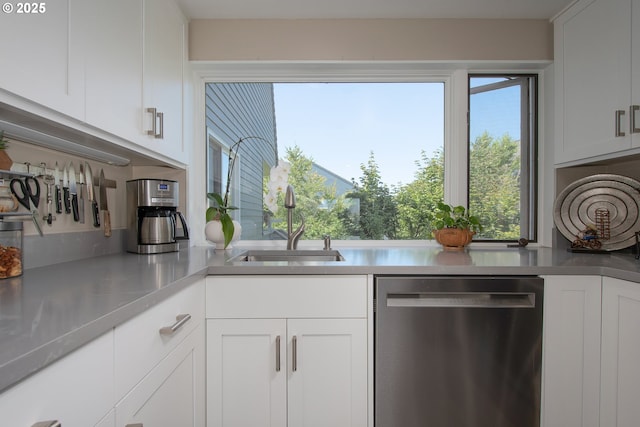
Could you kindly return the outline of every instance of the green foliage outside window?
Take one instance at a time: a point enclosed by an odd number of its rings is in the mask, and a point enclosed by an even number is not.
[[[327,233],[335,239],[357,239],[370,240],[393,239],[416,240],[432,238],[438,203],[444,199],[444,153],[438,150],[431,158],[423,151],[421,158],[415,161],[417,168],[413,181],[407,184],[390,187],[382,181],[380,170],[372,151],[366,164],[361,164],[361,178],[353,181],[354,191],[338,197],[335,186],[326,185],[326,178],[312,171],[313,159],[304,155],[299,146],[286,150],[285,160],[292,164],[288,182],[295,188],[297,204],[296,213],[305,216],[306,230],[303,239],[319,239]],[[476,139],[471,145],[470,151],[469,208],[479,219],[484,228],[477,238],[500,240],[517,240],[520,236],[520,144],[507,135],[496,140],[486,133]],[[270,220],[272,229],[286,230],[286,209],[282,208],[283,200],[278,200],[279,207]],[[350,208],[356,198],[359,202],[359,214],[354,213]]]

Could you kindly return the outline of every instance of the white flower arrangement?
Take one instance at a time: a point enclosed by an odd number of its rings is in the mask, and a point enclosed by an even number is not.
[[[272,213],[276,213],[278,209],[278,194],[280,193],[284,194],[288,184],[288,179],[291,167],[291,166],[287,161],[280,160],[277,166],[271,168],[270,172],[269,181],[267,185],[267,191],[264,195],[264,203],[266,208]]]

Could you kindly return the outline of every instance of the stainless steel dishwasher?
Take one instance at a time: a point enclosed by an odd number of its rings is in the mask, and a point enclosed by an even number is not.
[[[538,277],[468,276],[419,277],[415,276],[377,276],[375,284],[375,427],[539,427],[540,421],[543,279]]]

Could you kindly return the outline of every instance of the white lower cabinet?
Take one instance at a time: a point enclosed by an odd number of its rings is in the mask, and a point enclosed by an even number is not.
[[[542,425],[546,427],[597,427],[599,418],[600,384],[600,368],[601,276],[546,276],[545,280],[544,299],[543,386],[543,402]]]
[[[160,427],[205,427],[204,284],[203,280],[190,286],[113,329],[0,394],[0,426],[29,427],[39,422],[57,421],[64,427],[125,427],[129,426]],[[189,318],[181,322],[175,317],[189,313]]]
[[[596,276],[545,276],[543,423],[543,427],[636,427],[640,418],[640,406],[637,398],[640,394],[640,341],[637,336],[640,329],[640,284],[612,278]]]
[[[116,427],[176,427],[205,427],[205,402],[204,315],[204,280],[188,287],[115,329],[114,341],[116,418]]]
[[[186,288],[121,325],[115,329],[114,343],[115,351],[115,400],[118,401],[130,391],[159,363],[172,351],[179,346],[183,346],[183,340],[204,321],[204,280]],[[175,332],[168,334],[161,334],[159,329],[174,326]],[[204,332],[200,338],[204,340]]]
[[[600,425],[608,427],[634,427],[640,424],[640,405],[638,401],[640,394],[640,284],[606,277],[603,280],[602,309],[602,362],[601,373],[602,377],[600,415]]]
[[[154,427],[204,427],[204,345],[203,341],[204,327],[203,322],[173,351],[164,359],[129,393],[115,406],[116,427],[141,427],[145,426]]]
[[[58,421],[63,427],[86,427],[90,426],[113,427],[113,423],[106,416],[113,407],[113,332],[108,332],[30,377],[12,387],[0,395],[0,424],[4,426],[19,427],[29,427],[39,422],[50,421]]]
[[[322,426],[367,427],[368,361],[367,357],[366,276],[274,276],[256,277],[207,277],[207,427],[264,426],[275,427]],[[260,317],[252,317],[246,306],[261,304]],[[308,318],[299,307],[305,307],[313,316]],[[340,302],[322,304],[332,299]]]
[[[367,423],[367,338],[366,319],[288,319],[287,324],[288,361],[289,378],[288,385],[288,426],[320,427],[324,426],[365,427]]]
[[[286,321],[282,319],[209,319],[207,323],[207,427],[232,426],[274,427],[286,426],[286,394],[287,390],[286,337]]]

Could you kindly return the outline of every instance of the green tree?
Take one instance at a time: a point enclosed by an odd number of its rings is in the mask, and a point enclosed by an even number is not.
[[[289,162],[291,166],[288,182],[294,189],[296,200],[296,207],[294,213],[294,228],[301,222],[301,214],[305,222],[305,231],[301,239],[320,239],[323,235],[328,234],[337,239],[346,238],[345,228],[341,220],[342,212],[346,209],[344,197],[337,197],[335,185],[327,185],[325,177],[313,171],[313,160],[305,156],[299,146],[295,146],[286,150],[285,160]],[[278,203],[278,210],[274,214],[272,221],[274,229],[279,229],[286,233],[287,223],[287,210],[283,207],[284,199],[280,193]]]
[[[370,156],[366,165],[361,164],[360,167],[362,174],[358,182],[352,181],[355,189],[348,197],[359,200],[360,211],[356,220],[358,225],[357,230],[352,230],[352,232],[357,231],[360,238],[377,240],[384,239],[395,239],[397,226],[397,209],[395,200],[388,186],[381,181],[381,175],[373,152],[370,152]]]
[[[492,138],[486,131],[472,143],[470,151],[469,207],[473,214],[479,217],[484,229],[480,237],[499,240],[512,240],[520,237],[520,144],[507,134],[497,139]]]
[[[423,150],[420,159],[416,161],[417,170],[411,183],[401,186],[396,193],[396,199],[398,214],[398,239],[428,239],[432,237],[432,225],[438,202],[444,199],[444,155],[442,150],[438,150],[433,158],[429,158]]]

